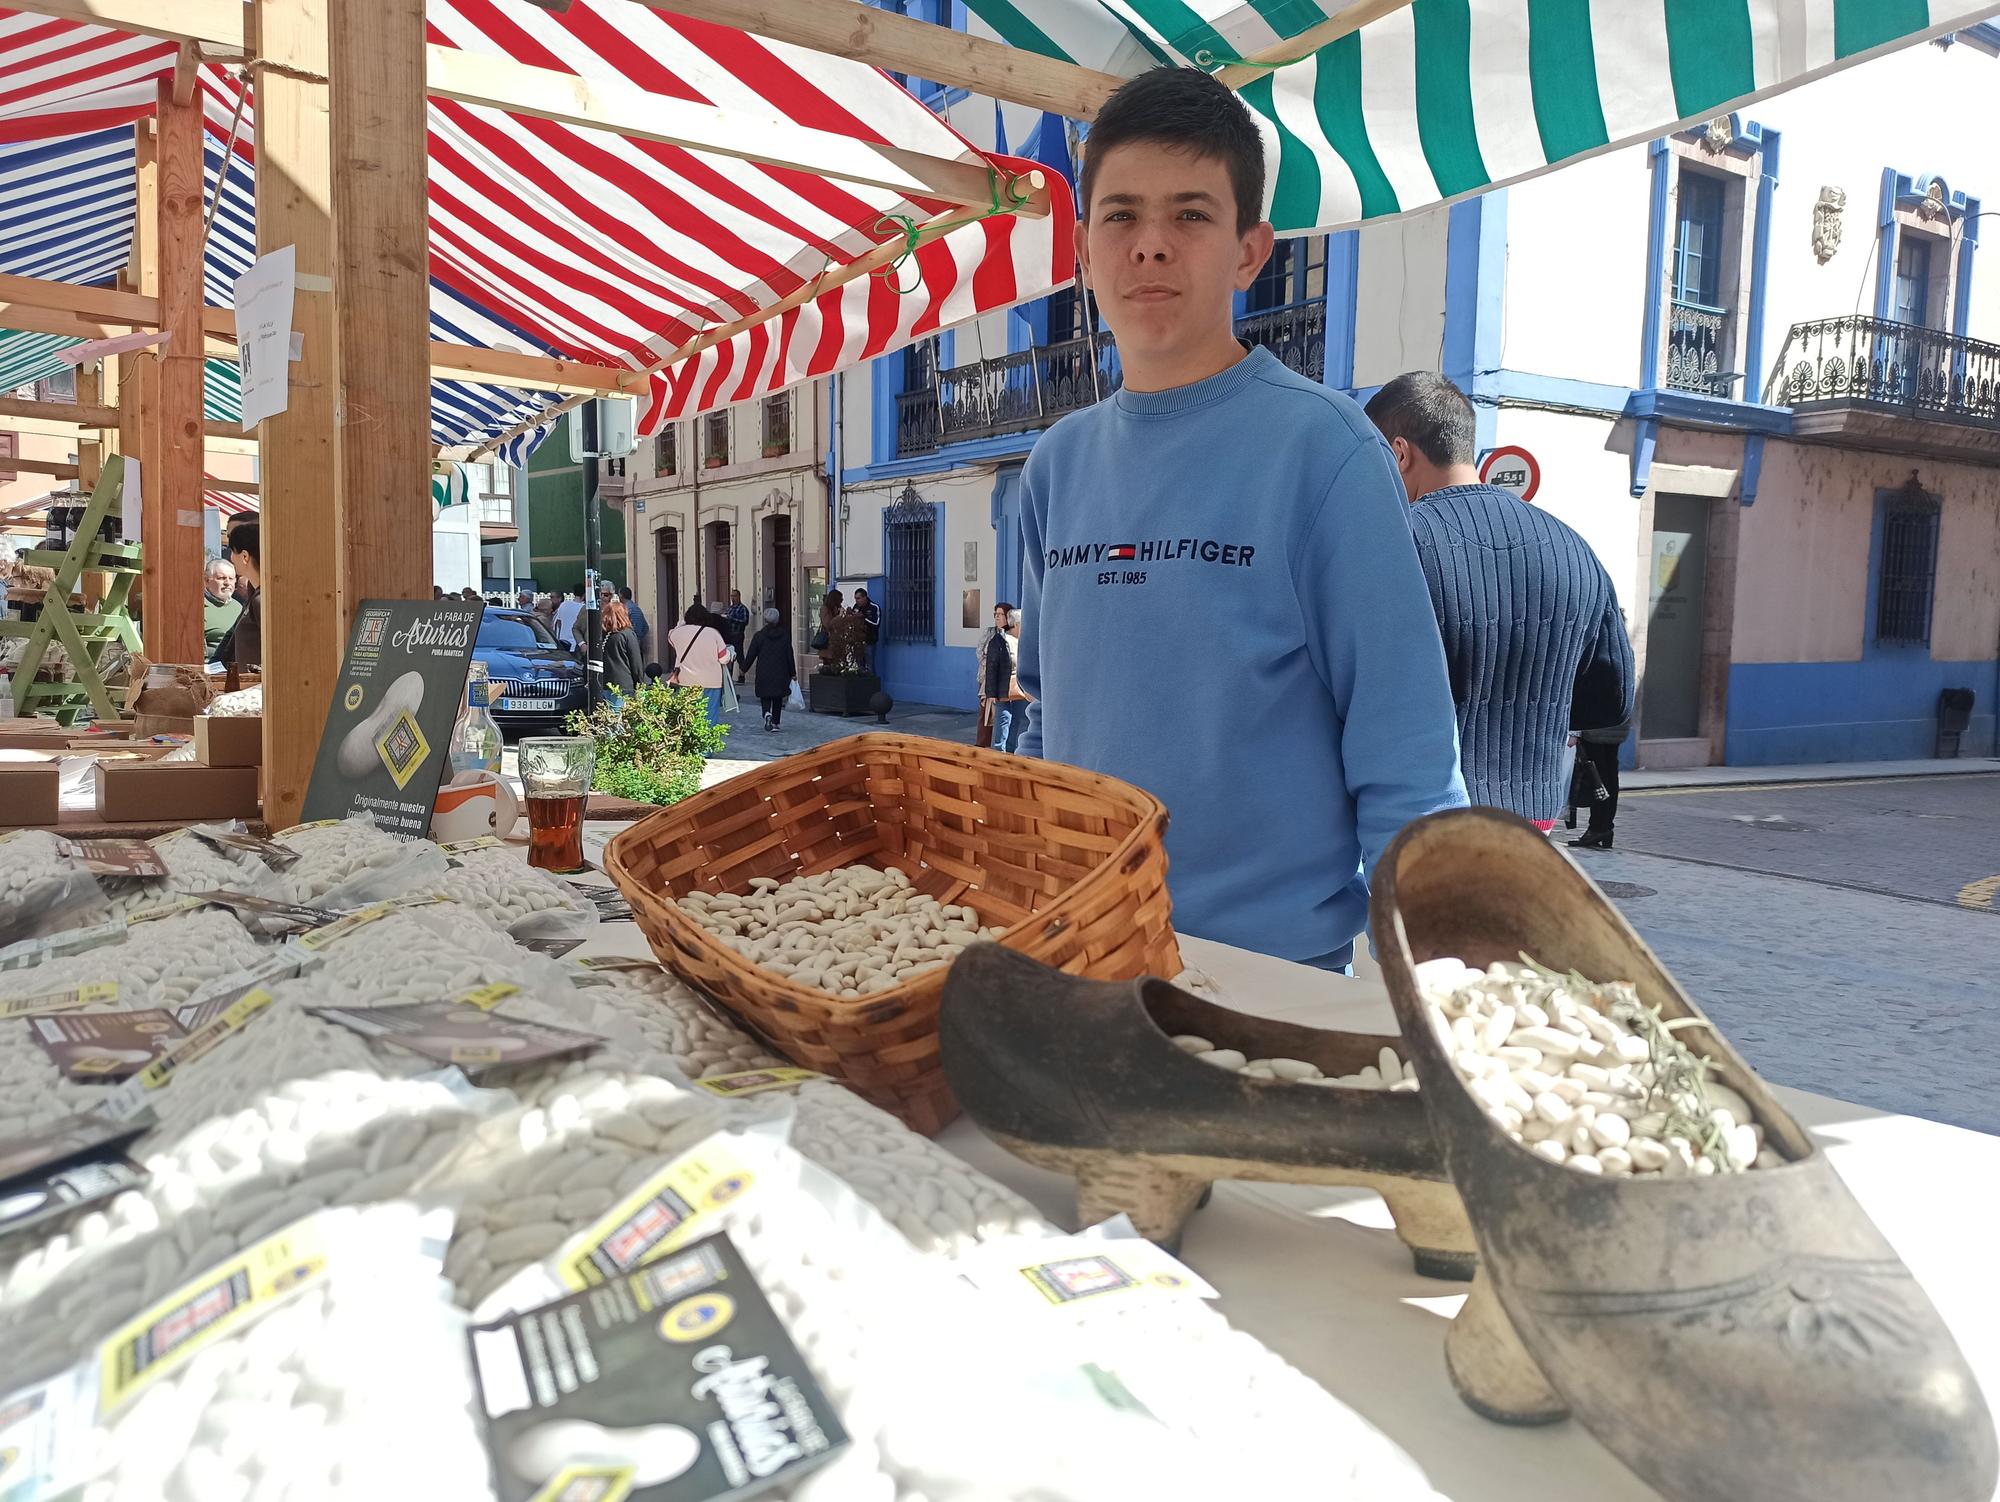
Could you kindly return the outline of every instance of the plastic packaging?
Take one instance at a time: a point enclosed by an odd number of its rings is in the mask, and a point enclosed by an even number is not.
[[[14,946],[94,924],[110,916],[110,901],[98,880],[69,857],[64,842],[48,831],[24,830],[0,837],[0,968],[10,963],[5,952]]]

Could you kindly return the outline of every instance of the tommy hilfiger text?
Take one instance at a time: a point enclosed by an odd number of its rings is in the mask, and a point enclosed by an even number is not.
[[[1231,566],[1251,566],[1256,547],[1246,544],[1224,543],[1211,539],[1185,538],[1160,539],[1134,543],[1088,543],[1048,549],[1045,565],[1050,569],[1117,562],[1160,563],[1189,559]]]

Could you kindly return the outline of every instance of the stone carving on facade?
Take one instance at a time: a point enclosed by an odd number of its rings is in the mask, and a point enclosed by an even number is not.
[[[1945,197],[1945,190],[1943,181],[1933,178],[1923,197],[1916,206],[1915,213],[1920,220],[1930,223],[1942,222],[1949,217],[1949,210]]]
[[[1840,246],[1842,233],[1842,218],[1846,205],[1847,196],[1843,188],[1823,185],[1814,206],[1812,236],[1812,248],[1818,263],[1824,266],[1834,255]]]
[[[1734,131],[1730,116],[1724,115],[1715,118],[1709,122],[1702,135],[1701,145],[1710,155],[1719,155],[1730,146],[1734,139]]]

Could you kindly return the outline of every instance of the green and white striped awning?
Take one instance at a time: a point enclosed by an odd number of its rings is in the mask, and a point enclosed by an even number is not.
[[[69,367],[58,353],[82,341],[76,338],[0,329],[0,394],[6,394],[45,379]],[[225,422],[241,422],[241,380],[238,368],[227,360],[212,359],[205,361],[204,410],[207,420]]]
[[[2000,14],[2000,5],[1963,0],[1415,0],[1240,88],[1264,129],[1271,182],[1271,219],[1282,234],[1334,228],[1408,212],[1542,172],[1592,153],[1704,121],[1862,58]],[[1012,45],[1127,77],[1163,62],[1217,69],[1258,56],[1353,9],[1380,11],[1379,0],[965,0],[984,26]]]

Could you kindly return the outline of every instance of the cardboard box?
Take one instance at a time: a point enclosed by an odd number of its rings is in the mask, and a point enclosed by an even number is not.
[[[191,738],[195,732],[196,717],[190,716],[171,716],[140,713],[134,716],[134,733],[141,737],[157,735],[174,735]]]
[[[198,762],[211,767],[248,767],[261,765],[263,750],[262,716],[198,716],[195,721],[195,754]]]
[[[95,767],[97,816],[103,821],[117,823],[179,822],[237,817],[256,818],[259,814],[257,768],[211,767],[193,763],[112,763]]]
[[[44,763],[0,762],[0,826],[54,825],[59,817],[60,773],[57,763],[51,761]]]

